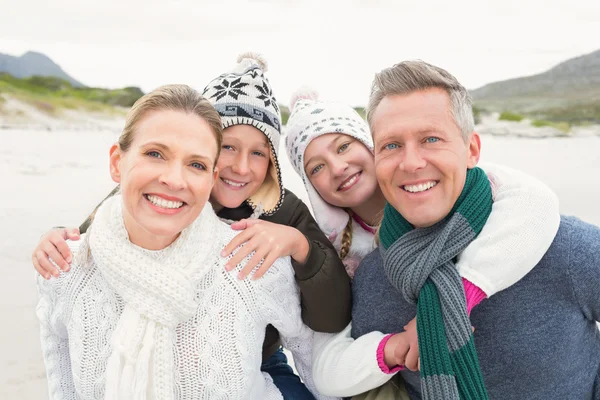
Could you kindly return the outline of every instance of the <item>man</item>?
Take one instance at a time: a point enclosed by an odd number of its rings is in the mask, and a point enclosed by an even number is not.
[[[468,92],[452,75],[440,68],[418,61],[399,63],[377,74],[370,99],[368,117],[374,140],[376,171],[379,183],[388,202],[380,231],[380,248],[364,259],[355,276],[352,336],[357,338],[373,331],[400,332],[416,315],[419,341],[420,372],[400,371],[411,399],[487,398],[496,399],[600,399],[600,335],[596,326],[600,314],[600,229],[571,217],[562,217],[559,230],[551,246],[533,270],[518,282],[475,307],[468,319],[461,279],[453,264],[456,258],[479,233],[491,210],[491,184],[477,166],[481,146],[479,136],[473,130],[472,104]],[[527,245],[520,250],[500,255],[496,267],[501,272],[503,260],[521,256]]]

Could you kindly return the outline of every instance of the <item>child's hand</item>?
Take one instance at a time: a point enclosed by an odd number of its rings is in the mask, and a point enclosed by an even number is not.
[[[416,316],[405,327],[404,325],[405,332],[402,333],[406,335],[406,340],[409,342],[410,348],[407,353],[405,359],[405,364],[406,368],[412,371],[416,371],[420,369],[419,349],[418,344],[418,337],[417,333]]]
[[[233,230],[245,230],[235,237],[224,249],[220,256],[226,257],[243,244],[228,262],[225,268],[229,271],[233,269],[247,256],[251,253],[256,252],[238,275],[238,279],[244,279],[260,263],[260,268],[253,274],[253,279],[259,279],[269,269],[277,258],[291,256],[296,262],[301,263],[306,261],[310,247],[307,239],[301,232],[294,228],[287,226],[256,219],[250,220],[244,219],[231,225]]]
[[[419,363],[418,340],[416,326],[416,316],[404,327],[405,331],[394,335],[389,339],[384,348],[384,361],[389,368],[393,368],[397,366],[406,366],[406,368],[412,371],[417,371],[420,367]]]
[[[50,259],[56,263],[62,270],[66,272],[70,269],[70,264],[72,261],[72,254],[66,242],[67,239],[72,240],[79,240],[80,236],[78,228],[58,228],[51,230],[42,237],[38,245],[32,254],[32,262],[37,272],[46,279],[49,279],[52,274],[55,278],[59,276],[59,271],[52,263]]]

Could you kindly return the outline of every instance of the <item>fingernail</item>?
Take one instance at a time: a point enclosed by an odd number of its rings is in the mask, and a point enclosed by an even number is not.
[[[63,270],[66,272],[68,272],[70,270],[70,266],[68,265],[66,265]]]
[[[237,278],[240,280],[242,280],[246,277],[241,273],[240,272],[237,276]]]
[[[227,264],[225,266],[226,271],[231,271],[232,268],[231,265]]]
[[[50,278],[50,276],[51,275],[48,274],[44,275],[44,278],[47,280],[51,279]]]
[[[225,257],[227,254],[225,250],[224,250],[220,253],[221,257]]]
[[[66,261],[66,262],[70,264],[72,262],[72,258],[71,256],[67,256]]]

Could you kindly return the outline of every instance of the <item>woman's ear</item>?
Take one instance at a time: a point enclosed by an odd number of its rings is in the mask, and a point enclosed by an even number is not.
[[[111,146],[110,151],[110,175],[114,182],[120,183],[121,179],[120,163],[122,155],[119,145],[116,143]]]

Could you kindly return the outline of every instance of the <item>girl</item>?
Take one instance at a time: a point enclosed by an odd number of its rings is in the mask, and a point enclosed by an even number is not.
[[[231,226],[236,230],[245,230],[225,247],[222,255],[227,256],[242,243],[246,243],[233,257],[225,268],[229,270],[254,251],[254,256],[239,273],[239,278],[244,278],[259,264],[252,277],[261,277],[277,258],[290,255],[302,302],[302,318],[309,327],[319,332],[340,332],[350,321],[351,304],[350,281],[334,248],[321,231],[304,203],[283,186],[277,153],[281,131],[280,111],[268,80],[264,74],[267,69],[265,60],[252,52],[240,55],[234,69],[217,77],[206,86],[203,94],[219,112],[224,130],[221,151],[217,164],[219,175],[211,192],[210,201],[219,217],[230,222],[239,221]],[[289,366],[282,350],[277,329],[269,324],[266,330],[263,348],[263,371],[269,373],[286,398],[311,399],[312,396]],[[33,263],[37,271],[47,278],[58,273],[49,258],[66,271],[71,258],[65,239],[77,240],[79,232],[75,229],[52,230],[43,237],[33,254]],[[93,214],[81,227],[82,234],[92,220]]]
[[[267,324],[275,326],[294,353],[297,367],[308,386],[312,387],[309,373],[311,332],[301,321],[299,300],[290,265],[286,259],[278,259],[260,281],[239,280],[225,270],[220,252],[236,233],[220,221],[207,201],[217,177],[216,164],[222,140],[221,120],[213,107],[193,89],[181,84],[157,89],[138,100],[128,114],[122,135],[110,150],[110,171],[112,179],[120,185],[120,193],[108,199],[98,208],[93,221],[80,241],[68,243],[75,260],[70,271],[51,281],[39,279],[41,297],[37,310],[41,325],[42,348],[47,370],[50,395],[52,399],[185,399],[189,398],[280,399],[281,395],[269,376],[260,372],[261,343]]]
[[[334,244],[344,262],[348,275],[353,276],[361,260],[375,248],[376,226],[383,212],[385,201],[375,177],[373,143],[367,124],[352,108],[340,104],[319,102],[315,92],[301,91],[293,95],[286,139],[287,154],[294,168],[304,182],[318,224]],[[542,183],[517,171],[493,165],[484,166],[493,187],[495,200],[491,214],[480,236],[461,254],[457,267],[463,278],[469,311],[482,300],[517,282],[535,266],[552,242],[559,226],[558,202],[555,195]],[[346,396],[355,395],[380,386],[389,380],[398,369],[396,363],[416,370],[418,363],[418,350],[415,323],[407,324],[406,332],[394,335],[373,332],[354,341],[351,336],[351,325],[335,337],[323,337],[315,351],[314,378],[318,388],[324,393]],[[507,264],[500,256],[528,245],[527,256],[514,265]],[[503,222],[508,216],[521,222],[518,226],[504,226]]]

